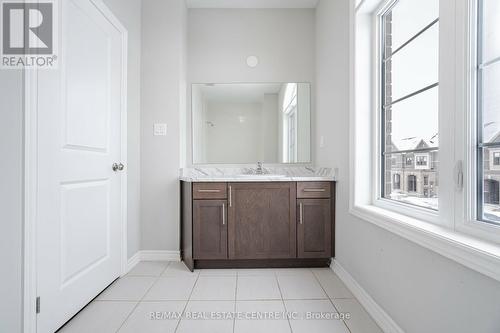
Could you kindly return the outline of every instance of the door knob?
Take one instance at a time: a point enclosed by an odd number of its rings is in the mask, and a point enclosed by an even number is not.
[[[121,171],[124,169],[124,165],[121,163],[117,164],[119,163],[113,163],[112,168],[112,169],[114,172]]]

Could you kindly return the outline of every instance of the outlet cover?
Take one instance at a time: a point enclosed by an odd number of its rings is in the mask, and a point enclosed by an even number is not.
[[[163,123],[157,123],[155,124],[154,125],[154,136],[166,136],[167,134],[167,124]]]

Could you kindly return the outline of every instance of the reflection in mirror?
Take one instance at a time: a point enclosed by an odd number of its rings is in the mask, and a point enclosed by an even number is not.
[[[307,163],[311,162],[310,149],[310,141],[311,135],[310,120],[310,83],[267,83],[263,84],[245,83],[235,84],[192,84],[193,164],[253,164],[259,161],[266,163]]]

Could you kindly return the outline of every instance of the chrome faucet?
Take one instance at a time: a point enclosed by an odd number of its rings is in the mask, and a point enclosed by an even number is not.
[[[257,165],[256,174],[260,174],[259,175],[263,174],[263,171],[262,162],[257,162]]]

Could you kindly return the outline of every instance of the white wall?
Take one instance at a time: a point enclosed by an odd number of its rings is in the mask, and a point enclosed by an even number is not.
[[[141,128],[141,221],[142,227],[141,248],[147,250],[164,250],[179,251],[179,169],[182,163],[181,154],[181,137],[184,133],[180,126],[185,112],[185,74],[186,18],[187,10],[183,0],[148,0],[142,2],[142,27]],[[167,124],[167,136],[153,136],[153,126],[155,122]]]
[[[322,166],[339,167],[339,180],[337,184],[336,239],[336,258],[387,313],[408,333],[435,332],[500,332],[500,283],[467,268],[438,254],[350,215],[348,211],[349,185],[349,92],[348,88],[349,72],[349,42],[348,38],[349,0],[321,0],[317,13],[317,92],[316,147],[321,136],[325,137],[325,147],[317,150],[317,164]]]
[[[127,106],[128,138],[127,142],[128,148],[127,176],[128,204],[127,202],[128,220],[127,225],[128,241],[128,258],[132,257],[140,248],[140,236],[141,232],[140,215],[140,77],[141,63],[140,59],[141,53],[141,0],[104,0],[105,3],[125,27],[128,32],[128,92]]]
[[[22,276],[23,254],[23,171],[24,163],[23,158],[24,150],[23,145],[24,139],[23,84],[23,77],[21,71],[15,70],[0,70],[0,154],[1,158],[0,167],[0,260],[1,264],[0,269],[0,332],[21,332],[22,324],[23,274]]]
[[[313,9],[190,9],[188,16],[188,83],[220,83],[247,82],[312,82],[314,90],[315,72],[315,13]],[[188,165],[192,163],[191,152],[191,115],[189,110],[187,119],[186,147],[187,161]],[[246,64],[246,58],[251,55],[259,56],[260,63],[258,67],[251,69]],[[190,92],[188,98],[188,111],[190,108]]]

